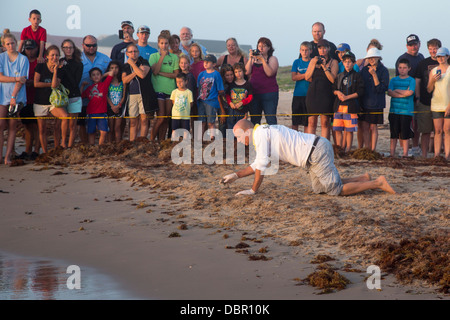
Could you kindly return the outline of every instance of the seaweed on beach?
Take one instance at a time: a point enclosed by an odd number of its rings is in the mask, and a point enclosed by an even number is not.
[[[383,156],[379,153],[366,148],[360,148],[362,149],[357,149],[354,151],[349,153],[349,156],[354,159],[361,160],[379,160],[383,158]]]
[[[339,291],[345,289],[350,282],[347,278],[338,273],[333,267],[325,263],[320,265],[319,265],[315,271],[309,275],[302,281],[305,283],[318,288],[322,290],[321,293],[322,294],[335,292],[335,290]]]
[[[386,243],[378,244],[374,246],[379,252],[379,259],[376,263],[384,271],[394,274],[398,280],[407,283],[411,283],[416,279],[425,281],[431,284],[439,287],[438,291],[446,294],[450,293],[450,236],[444,232],[440,234],[428,236],[413,240],[403,239],[398,244]]]

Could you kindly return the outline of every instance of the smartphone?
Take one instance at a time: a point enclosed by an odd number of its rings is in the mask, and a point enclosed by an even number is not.
[[[441,70],[439,69],[436,70],[436,75],[441,75]]]
[[[124,37],[123,30],[120,30],[118,31],[119,35],[119,39],[124,39]]]

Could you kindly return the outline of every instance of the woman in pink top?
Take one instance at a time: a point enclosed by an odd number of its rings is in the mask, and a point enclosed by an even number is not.
[[[278,60],[273,54],[274,50],[272,43],[268,38],[263,37],[258,40],[257,46],[257,50],[250,50],[250,57],[246,65],[246,75],[251,76],[250,81],[253,88],[253,102],[250,108],[251,121],[255,124],[261,122],[262,112],[264,112],[267,124],[277,124],[277,120],[276,115],[279,96],[279,89],[276,78],[279,65]]]

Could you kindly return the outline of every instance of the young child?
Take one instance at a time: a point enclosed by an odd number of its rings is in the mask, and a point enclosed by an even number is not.
[[[185,74],[187,78],[187,83],[186,87],[192,92],[194,101],[193,100],[193,104],[191,108],[191,114],[190,125],[192,129],[194,126],[194,121],[197,120],[196,117],[198,115],[197,104],[197,99],[198,93],[196,79],[190,70],[191,68],[189,57],[183,54],[181,56],[180,54],[179,62],[180,72]]]
[[[292,129],[298,131],[299,124],[300,125],[304,126],[304,132],[307,132],[308,123],[308,119],[306,105],[306,95],[309,87],[310,81],[305,80],[305,74],[310,62],[311,58],[310,56],[312,49],[310,42],[306,41],[301,43],[300,48],[300,52],[301,58],[295,60],[292,66],[291,74],[292,80],[296,82],[292,101]]]
[[[227,111],[228,115],[227,122],[227,128],[232,129],[239,120],[244,119],[249,111],[250,104],[253,99],[253,90],[250,82],[245,80],[245,67],[243,63],[236,63],[233,67],[234,77],[234,81],[228,87],[226,94],[227,101],[229,108]]]
[[[335,132],[336,140],[336,144],[347,152],[351,150],[353,139],[353,132],[357,132],[358,118],[358,114],[360,111],[360,106],[359,99],[364,93],[364,83],[359,73],[354,70],[356,59],[354,54],[349,51],[342,55],[342,62],[344,66],[344,71],[338,74],[333,86],[333,92],[336,97],[334,107],[334,112],[333,129]]]
[[[37,59],[38,63],[44,63],[45,61],[44,57],[45,45],[47,40],[47,36],[46,29],[40,26],[41,21],[42,23],[41,13],[35,9],[30,12],[29,17],[29,21],[31,25],[23,29],[21,35],[21,39],[18,52],[22,52],[24,43],[24,41],[28,39],[32,39],[38,44],[39,48],[38,58]]]
[[[111,61],[108,66],[107,71],[111,71],[113,79],[112,79],[108,89],[108,95],[107,100],[108,104],[107,108],[108,122],[110,131],[109,132],[109,141],[117,143],[121,141],[122,137],[122,132],[121,127],[125,110],[124,106],[125,98],[126,86],[122,80],[122,69],[121,64],[117,61]]]
[[[107,106],[108,90],[112,80],[113,71],[108,71],[102,77],[102,73],[99,68],[95,67],[89,71],[90,78],[93,82],[82,94],[82,98],[88,98],[89,102],[87,108],[87,130],[89,142],[91,145],[95,144],[95,135],[97,127],[100,133],[99,145],[104,144],[106,142],[108,131],[109,131],[107,117]],[[106,75],[106,78],[103,82],[101,81]],[[85,89],[83,85],[81,89]]]
[[[176,81],[177,89],[173,90],[170,98],[173,104],[172,113],[172,138],[176,129],[182,128],[187,130],[184,134],[184,139],[187,139],[187,136],[190,130],[190,118],[191,110],[193,103],[193,95],[192,91],[187,88],[187,75],[182,72],[177,74]]]
[[[411,129],[412,119],[414,108],[415,79],[409,76],[408,73],[411,69],[409,60],[405,59],[401,59],[398,64],[397,68],[399,75],[391,79],[388,88],[388,94],[391,98],[391,102],[389,115],[390,131],[391,136],[390,145],[390,153],[391,157],[395,157],[395,151],[398,139],[400,139],[400,144],[403,150],[402,157],[407,157],[409,149],[409,139],[415,135]]]
[[[205,70],[204,64],[203,62],[204,58],[202,50],[200,46],[196,43],[192,43],[189,50],[191,67],[191,71],[193,74],[197,82],[198,77],[201,72]]]
[[[339,44],[336,50],[337,56],[339,57],[340,61],[338,65],[339,67],[339,73],[343,72],[345,68],[343,64],[342,58],[345,53],[347,52],[351,52],[351,50],[350,45],[349,45],[345,43],[340,43],[342,44]],[[358,72],[361,70],[356,62],[353,67],[355,71]]]
[[[202,138],[207,126],[210,131],[211,140],[214,140],[215,123],[218,110],[219,108],[222,115],[226,113],[223,106],[222,99],[218,96],[224,94],[224,88],[223,81],[219,73],[215,68],[217,61],[216,57],[210,53],[205,57],[204,64],[205,71],[201,72],[197,80],[197,86],[199,91],[198,98],[198,111],[202,124]],[[226,117],[221,117],[220,121],[224,122]]]

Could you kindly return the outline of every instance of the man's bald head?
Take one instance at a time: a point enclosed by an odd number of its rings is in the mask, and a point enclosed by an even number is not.
[[[246,145],[249,145],[250,137],[252,135],[252,131],[254,127],[253,123],[251,121],[244,119],[242,119],[237,122],[233,128],[233,133],[235,136],[238,142],[242,143]]]
[[[239,129],[243,130],[244,132],[248,130],[249,129],[253,129],[254,125],[252,122],[246,119],[242,119],[238,121],[233,128],[233,131]]]

